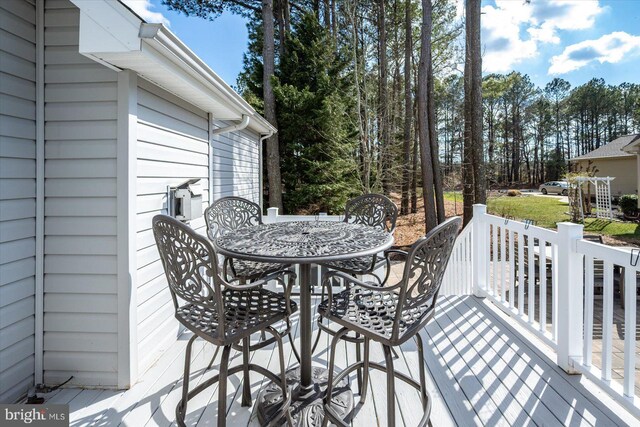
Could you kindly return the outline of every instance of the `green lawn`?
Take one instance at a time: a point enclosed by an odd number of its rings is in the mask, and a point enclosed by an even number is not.
[[[555,229],[558,222],[569,221],[569,208],[568,203],[550,197],[528,196],[512,197],[501,196],[488,199],[488,209],[489,213],[500,216],[510,216],[518,220],[532,219],[536,225],[546,228]],[[640,224],[616,221],[611,222],[600,219],[586,218],[583,232],[591,234],[600,234],[631,243],[640,243]]]

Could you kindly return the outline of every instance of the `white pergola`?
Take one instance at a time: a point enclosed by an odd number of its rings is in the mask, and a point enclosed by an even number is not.
[[[578,197],[581,217],[584,221],[584,214],[582,201],[583,197],[582,184],[586,183],[591,184],[594,186],[596,198],[596,218],[601,218],[611,220],[613,220],[613,215],[611,205],[611,183],[616,177],[577,177],[572,180],[577,185]]]

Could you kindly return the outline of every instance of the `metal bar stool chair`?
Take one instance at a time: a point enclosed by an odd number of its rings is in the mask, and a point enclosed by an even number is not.
[[[208,237],[212,240],[229,232],[251,226],[262,224],[262,212],[259,205],[241,197],[230,196],[218,199],[207,208],[204,213]],[[263,278],[267,275],[279,272],[292,266],[275,263],[270,263],[242,260],[225,257],[223,263],[223,271],[225,279],[230,278],[237,280],[243,285]],[[286,330],[280,332],[281,337],[288,333],[291,342],[294,355],[299,362],[299,353],[293,344],[293,340],[290,334],[290,325],[288,321]],[[262,342],[252,347],[252,351],[272,343],[273,339],[267,340],[264,331],[261,334]],[[290,292],[294,284],[292,279],[285,287],[285,292]],[[218,352],[216,351],[207,369],[211,368]],[[295,274],[289,277],[294,278]]]
[[[219,382],[218,413],[218,427],[226,426],[227,376],[243,371],[243,383],[242,406],[251,406],[251,390],[249,372],[254,371],[264,375],[282,388],[283,394],[282,404],[269,415],[269,425],[281,425],[283,416],[290,423],[289,406],[292,397],[286,385],[283,345],[281,336],[273,326],[277,323],[288,320],[289,315],[297,310],[297,306],[289,297],[289,292],[283,295],[261,288],[269,280],[278,280],[285,284],[282,276],[294,274],[289,271],[280,271],[248,285],[231,284],[218,273],[217,256],[209,240],[174,218],[164,215],[158,215],[153,218],[153,232],[164,269],[175,308],[175,318],[194,334],[187,344],[183,380],[182,397],[176,408],[176,422],[183,427],[189,400],[213,384]],[[222,358],[218,374],[189,391],[189,383],[192,345],[197,336],[223,349]],[[249,363],[250,350],[249,339],[252,333],[266,331],[273,336],[271,342],[276,342],[280,361],[280,377],[261,366]],[[228,367],[231,347],[242,342],[242,365]]]
[[[366,194],[347,201],[345,208],[344,222],[366,225],[384,230],[390,233],[394,232],[398,215],[397,206],[387,197],[381,194]],[[384,257],[377,255],[335,261],[324,264],[328,268],[354,276],[372,275],[377,282],[378,286],[384,286],[388,279],[391,268],[390,259],[386,251]],[[312,353],[317,348],[322,331],[334,337],[337,331],[325,324],[323,316],[319,314],[317,322],[318,328],[312,349]],[[361,361],[361,345],[365,341],[356,332],[355,336],[342,336],[345,341],[356,343],[356,360]],[[381,265],[385,265],[385,274],[382,279],[374,273]],[[362,372],[358,370],[358,385],[362,385]],[[323,286],[321,297],[321,302],[325,297],[325,290]],[[347,287],[350,282],[346,281]]]
[[[212,203],[204,212],[208,236],[212,240],[228,232],[251,226],[262,224],[262,212],[259,205],[241,197],[230,196],[221,198]],[[278,263],[268,263],[236,259],[225,257],[223,267],[225,277],[233,277],[245,283],[259,278],[263,276],[289,267]]]
[[[363,385],[360,391],[360,407],[366,398],[370,369],[377,369],[387,373],[387,426],[395,426],[395,377],[419,390],[424,411],[419,426],[430,425],[431,400],[426,388],[423,343],[419,332],[434,316],[437,299],[443,276],[462,220],[458,217],[446,221],[413,244],[406,258],[403,277],[398,284],[382,288],[371,283],[365,283],[341,272],[329,272],[324,276],[323,285],[328,289],[328,299],[320,304],[319,311],[326,318],[343,326],[332,339],[327,395],[331,396],[333,387],[353,371],[362,368],[364,372]],[[359,332],[364,338],[364,360],[356,362],[334,376],[336,346],[340,339],[349,331]],[[419,372],[419,383],[408,376],[394,370],[394,364],[391,350],[412,338],[416,339],[420,363]],[[341,426],[348,426],[351,420],[341,420],[330,399],[325,399],[325,426],[329,420]],[[369,349],[371,340],[381,343],[384,349],[385,365],[369,362]],[[351,286],[346,290],[334,295],[331,288],[331,279],[338,277],[350,282]]]

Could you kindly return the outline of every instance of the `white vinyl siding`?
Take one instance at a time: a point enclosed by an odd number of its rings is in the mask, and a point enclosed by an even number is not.
[[[203,210],[208,204],[208,121],[206,113],[143,79],[138,79],[137,176],[137,198],[135,207],[137,216],[137,272],[135,280],[137,287],[137,305],[139,372],[143,372],[165,347],[177,339],[178,325],[174,317],[174,309],[151,229],[151,220],[156,214],[167,213],[167,185],[174,186],[192,178],[200,178],[204,192],[203,197]],[[205,229],[204,219],[200,218],[188,224],[203,233]]]
[[[0,123],[0,403],[12,403],[25,394],[34,381],[35,281],[36,151],[36,16],[35,1],[17,0],[0,1]]]
[[[261,164],[258,135],[246,129],[238,132],[215,135],[212,140],[213,157],[212,162],[213,181],[212,186],[212,200],[227,196],[237,196],[246,198],[256,203],[260,202],[260,172]],[[214,122],[214,128],[228,126],[230,123],[220,122]]]
[[[79,10],[67,0],[46,0],[45,7],[45,176],[44,357],[45,383],[58,384],[73,375],[72,385],[114,387],[117,383],[117,279],[116,226],[117,73],[79,54],[78,49]]]

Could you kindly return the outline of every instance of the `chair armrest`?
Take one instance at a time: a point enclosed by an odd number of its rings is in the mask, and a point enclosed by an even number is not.
[[[390,254],[396,254],[400,255],[406,259],[407,257],[408,259],[408,252],[397,249],[389,249],[384,252],[385,256],[385,257],[389,257]]]
[[[229,282],[225,281],[224,286],[231,289],[240,291],[244,290],[253,289],[268,284],[268,282],[272,280],[276,280],[282,283],[285,288],[287,288],[286,284],[282,276],[291,276],[291,278],[295,279],[296,275],[293,271],[287,270],[281,270],[264,276],[258,280],[246,284],[236,285],[231,282],[239,282],[239,279],[235,279]]]

